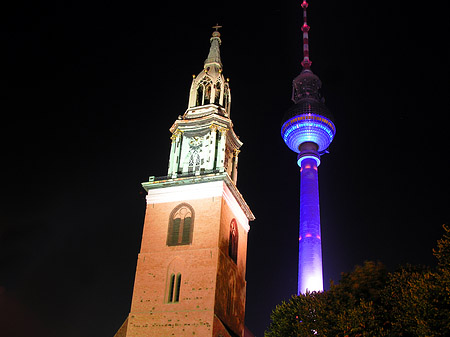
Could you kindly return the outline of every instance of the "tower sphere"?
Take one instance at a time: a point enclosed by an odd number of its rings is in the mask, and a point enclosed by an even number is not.
[[[319,78],[308,69],[302,71],[300,75],[293,80],[293,95],[292,99],[295,103],[285,114],[282,121],[281,135],[287,146],[294,152],[300,153],[300,145],[305,142],[312,142],[318,145],[318,153],[325,151],[331,143],[334,137],[336,131],[331,113],[325,105],[319,91],[321,87],[321,82]]]

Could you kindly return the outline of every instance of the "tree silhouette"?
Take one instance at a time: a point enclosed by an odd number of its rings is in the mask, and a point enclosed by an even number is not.
[[[432,337],[450,336],[450,228],[444,225],[444,235],[438,242],[434,254],[438,260],[437,268],[433,269],[426,267],[406,265],[389,274],[381,263],[365,262],[363,266],[356,266],[352,272],[342,274],[339,284],[331,284],[330,290],[319,293],[315,292],[292,296],[290,300],[282,303],[273,310],[271,317],[271,324],[265,333],[266,337],[336,336],[343,337],[382,336],[406,336],[411,337],[428,336]]]

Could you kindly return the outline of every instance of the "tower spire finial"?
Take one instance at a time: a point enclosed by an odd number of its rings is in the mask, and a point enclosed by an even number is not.
[[[307,23],[307,12],[306,10],[308,6],[307,0],[303,0],[301,6],[303,9],[303,14],[304,22],[301,29],[303,33],[303,59],[301,63],[304,69],[308,69],[309,70],[312,63],[309,58],[309,37],[308,33],[310,29],[309,25]]]
[[[219,31],[217,30],[223,27],[221,26],[220,26],[217,22],[216,25],[212,27],[213,29],[214,27],[215,31]]]
[[[221,33],[217,30],[222,27],[218,24],[217,24],[211,28],[215,29],[215,31],[213,31],[212,36],[210,39],[211,44],[209,53],[207,58],[205,61],[205,67],[209,66],[207,65],[215,64],[222,68],[222,65],[220,57],[220,52],[219,47],[221,43],[220,35],[221,37]]]

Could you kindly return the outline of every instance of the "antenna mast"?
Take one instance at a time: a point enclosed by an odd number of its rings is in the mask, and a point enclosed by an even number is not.
[[[310,29],[309,25],[307,23],[307,12],[306,10],[308,6],[308,3],[304,0],[303,1],[301,5],[303,9],[303,14],[304,22],[301,29],[303,33],[303,59],[301,63],[304,69],[305,69],[309,70],[312,63],[309,58],[309,37],[308,33]]]

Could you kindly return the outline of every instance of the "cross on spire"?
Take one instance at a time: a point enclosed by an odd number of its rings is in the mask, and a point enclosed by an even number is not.
[[[216,25],[211,28],[214,28],[216,32],[217,31],[221,28],[223,27],[221,26],[217,23]]]

